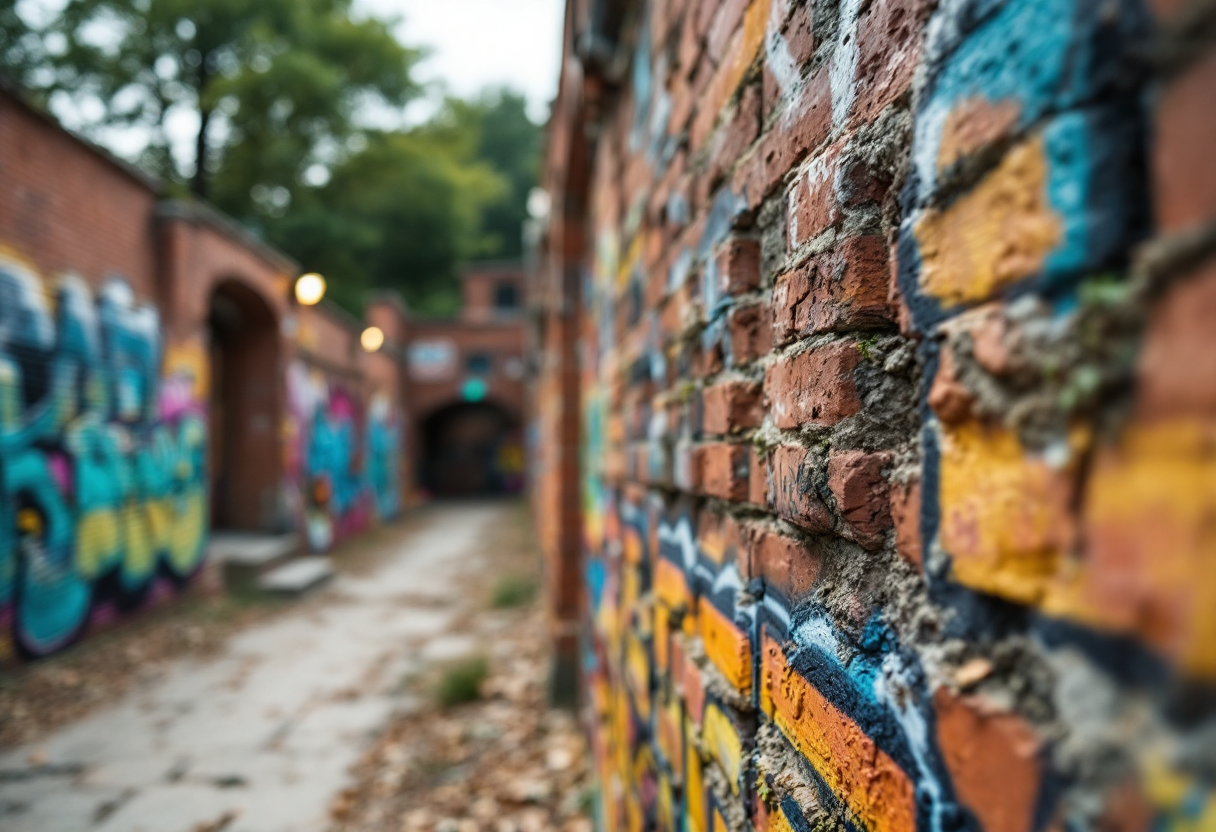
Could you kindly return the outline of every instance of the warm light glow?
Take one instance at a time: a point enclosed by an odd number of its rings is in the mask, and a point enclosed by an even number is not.
[[[370,326],[363,331],[360,338],[360,342],[363,349],[371,354],[381,349],[385,341],[385,333],[379,328],[374,326]]]
[[[314,306],[322,300],[326,292],[326,281],[321,275],[314,273],[310,273],[300,276],[297,280],[295,286],[295,295],[298,302],[306,306]]]

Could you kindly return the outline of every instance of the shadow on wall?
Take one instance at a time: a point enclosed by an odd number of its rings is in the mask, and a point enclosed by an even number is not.
[[[157,310],[138,302],[122,278],[112,278],[96,293],[74,275],[47,283],[21,262],[0,258],[0,659],[41,656],[57,651],[77,639],[90,624],[101,624],[178,588],[192,576],[202,561],[207,522],[204,462],[207,437],[202,405],[205,386],[205,358],[196,351],[164,347]]]
[[[519,419],[497,404],[486,402],[460,402],[440,409],[426,419],[422,426],[423,453],[420,481],[429,493],[438,497],[458,497],[515,494],[524,489],[525,458],[522,426]]]

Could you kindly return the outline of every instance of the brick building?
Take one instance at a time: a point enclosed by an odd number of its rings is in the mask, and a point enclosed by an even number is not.
[[[525,472],[526,370],[525,308],[526,276],[519,263],[482,262],[468,266],[461,276],[462,306],[456,320],[409,320],[408,358],[411,420],[410,446],[419,448],[418,485],[427,493],[442,496],[484,493],[517,493],[523,489]]]
[[[1216,14],[1206,1],[934,0],[570,0],[544,179],[553,204],[534,283],[539,338],[535,507],[547,556],[558,677],[581,674],[607,830],[900,830],[1211,829],[1216,821],[1216,440],[1216,212],[1216,161],[1207,150],[1216,131]]]
[[[469,273],[463,319],[455,322],[414,321],[394,297],[378,298],[359,321],[332,304],[300,307],[293,297],[298,265],[204,204],[164,200],[156,182],[68,133],[8,88],[0,88],[0,660],[51,654],[87,632],[179,591],[202,569],[211,529],[273,533],[298,532],[317,553],[375,523],[396,517],[440,468],[429,453],[430,441],[482,476],[448,484],[447,492],[519,490],[523,480],[523,275],[500,265]],[[455,363],[450,376],[418,375],[419,343],[450,345]],[[374,353],[361,348],[360,335],[368,324],[385,332],[385,346]]]

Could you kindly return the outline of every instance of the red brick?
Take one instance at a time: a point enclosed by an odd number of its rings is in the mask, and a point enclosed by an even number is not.
[[[802,266],[778,278],[773,292],[773,341],[780,346],[799,338],[824,332],[864,328],[892,323],[893,312],[889,299],[889,279],[888,246],[880,236],[867,236],[849,239],[836,251],[813,258]]]
[[[957,424],[967,420],[971,416],[973,404],[973,396],[957,377],[953,352],[949,346],[942,346],[939,365],[928,396],[928,404],[941,421],[946,424]]]
[[[1146,419],[1216,416],[1216,351],[1212,343],[1213,326],[1216,321],[1216,259],[1203,266],[1196,274],[1173,283],[1151,315],[1138,368],[1137,411]]]
[[[1212,137],[1216,135],[1216,109],[1213,105],[1213,91],[1216,87],[1216,50],[1213,50],[1184,74],[1171,82],[1160,98],[1156,115],[1156,133],[1153,144],[1153,184],[1156,211],[1160,229],[1167,233],[1183,231],[1206,225],[1216,220],[1216,159],[1212,154]]]
[[[733,364],[737,366],[749,363],[767,354],[772,348],[772,329],[769,324],[770,308],[769,304],[753,304],[733,308],[728,315],[727,322],[730,340]]]
[[[812,27],[811,6],[808,4],[799,6],[786,22],[784,30],[779,36],[789,54],[793,66],[800,69],[811,61],[816,43]],[[779,80],[768,67],[766,62],[764,77],[764,112],[766,116],[776,109],[781,98],[787,94],[788,90],[782,88]]]
[[[822,559],[819,553],[806,543],[783,533],[768,529],[753,529],[749,537],[749,550],[750,578],[762,578],[781,593],[788,602],[795,603],[810,593],[822,567]]]
[[[748,503],[759,506],[767,506],[769,484],[767,458],[767,454],[753,446],[750,458],[749,489]]]
[[[769,400],[775,425],[783,430],[805,426],[829,427],[848,417],[860,412],[862,406],[854,378],[854,372],[860,360],[860,351],[857,345],[849,340],[827,344],[781,360],[770,366],[766,378],[766,394]]]
[[[939,743],[959,798],[976,816],[985,832],[1031,832],[1040,782],[1039,739],[1033,728],[1016,714],[1000,711],[977,697],[956,695],[941,687],[934,696]]]
[[[730,109],[727,121],[714,134],[709,147],[710,156],[705,175],[700,178],[696,191],[697,204],[707,204],[727,173],[731,170],[757,138],[760,131],[760,92],[758,86],[753,84],[744,88],[737,103]]]
[[[923,569],[923,552],[920,523],[921,503],[921,486],[919,478],[903,483],[893,483],[891,497],[891,512],[896,534],[896,548],[901,557],[919,569]]]
[[[837,185],[837,179],[840,150],[839,145],[833,145],[817,156],[800,174],[791,187],[788,197],[788,237],[790,248],[794,250],[839,223],[844,217]]]
[[[755,382],[732,380],[709,387],[703,393],[703,428],[709,435],[720,435],[734,433],[760,426],[764,415],[761,385]]]
[[[721,289],[724,294],[733,295],[743,293],[757,288],[760,282],[760,245],[758,240],[739,238],[732,238],[725,243],[718,255],[718,263]]]
[[[883,109],[908,93],[918,58],[923,22],[933,4],[924,0],[874,0],[858,20],[858,65],[853,86],[858,92],[852,115],[853,124],[872,122]]]
[[[748,452],[750,446],[741,444],[715,443],[700,447],[701,493],[727,500],[746,500],[749,489],[748,483],[750,464]]]
[[[870,545],[881,543],[884,534],[891,526],[889,487],[883,472],[891,463],[890,454],[850,450],[831,453],[828,464],[828,485],[836,501],[837,507],[856,539]]]
[[[812,532],[829,531],[832,527],[831,514],[816,492],[814,481],[814,466],[807,450],[801,446],[785,445],[772,449],[769,460],[769,506],[781,517],[791,523]]]
[[[750,0],[722,0],[717,5],[717,12],[713,17],[707,35],[707,46],[708,54],[717,58],[724,55],[727,47],[731,39],[739,28]],[[701,3],[706,10],[713,8],[715,4],[711,3]]]
[[[734,179],[734,190],[746,196],[749,207],[755,208],[782,183],[795,166],[828,138],[832,123],[830,85],[827,73],[821,68],[808,81],[798,100],[791,103],[786,111],[759,141],[757,150],[736,172]]]

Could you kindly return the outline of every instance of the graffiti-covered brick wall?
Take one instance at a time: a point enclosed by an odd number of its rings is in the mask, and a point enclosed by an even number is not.
[[[313,551],[322,552],[378,523],[395,519],[404,507],[405,480],[403,390],[396,360],[383,353],[367,354],[359,345],[361,322],[350,320],[336,308],[323,307],[300,311],[297,356],[287,365],[286,380],[288,405],[284,423],[286,492],[291,514]],[[375,317],[388,338],[400,344],[401,316],[390,304],[383,304]]]
[[[326,550],[342,538],[400,514],[407,489],[403,308],[389,297],[372,302],[366,314],[385,334],[386,349],[371,355],[358,346],[364,323],[327,308],[303,309],[290,301],[297,265],[206,205],[162,200],[158,184],[72,135],[0,82],[0,664],[48,655],[185,590],[203,569],[212,530],[279,534],[301,531],[314,551]]]
[[[1216,7],[1205,0],[704,0],[571,0],[546,175],[554,210],[539,255],[542,447],[571,408],[579,409],[577,471],[547,470],[553,495],[577,489],[582,505],[545,521],[580,530],[578,555],[551,544],[551,572],[581,575],[583,699],[599,772],[600,816],[604,829],[1046,832],[1050,830],[1216,829],[1216,312]],[[559,335],[571,314],[579,326],[577,349]],[[571,393],[561,383],[571,365],[580,375]]]

